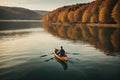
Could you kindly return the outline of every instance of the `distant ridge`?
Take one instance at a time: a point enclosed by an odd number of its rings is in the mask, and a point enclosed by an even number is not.
[[[23,20],[28,19],[32,20],[35,19],[40,19],[42,16],[34,11],[28,9],[17,7],[12,7],[0,6],[0,20],[6,20],[17,19],[15,20],[19,19]]]
[[[50,11],[40,10],[34,10],[35,12],[43,16],[49,12]]]

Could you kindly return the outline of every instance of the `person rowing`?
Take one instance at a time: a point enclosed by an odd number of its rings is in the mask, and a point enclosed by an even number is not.
[[[61,45],[61,49],[60,50],[55,48],[54,53],[55,58],[63,62],[67,62],[68,59],[66,53],[65,55],[65,51]]]
[[[62,46],[61,47],[60,51],[57,49],[55,49],[55,53],[60,56],[65,56],[65,51]]]

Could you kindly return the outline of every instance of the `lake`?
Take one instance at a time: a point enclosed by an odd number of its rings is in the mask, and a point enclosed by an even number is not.
[[[4,25],[0,25],[0,27],[2,26],[0,33],[0,80],[50,80],[120,80],[120,56],[118,55],[113,56],[109,55],[106,55],[107,52],[95,47],[88,42],[83,40],[73,40],[59,37],[51,34],[42,28],[42,26],[40,22],[29,22],[26,24],[22,22],[21,23],[15,22],[5,22],[1,22],[0,24],[4,24],[8,27],[9,25],[9,30],[4,30]],[[62,45],[67,53],[68,58],[68,62],[66,63],[62,63],[54,58],[53,52],[55,48],[60,48]],[[10,27],[14,28],[15,26],[22,27],[20,28],[11,29]],[[23,27],[27,26],[27,28],[22,29]]]

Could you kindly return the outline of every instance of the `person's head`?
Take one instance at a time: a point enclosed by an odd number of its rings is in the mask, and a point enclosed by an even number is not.
[[[62,45],[61,48],[62,49],[63,49]]]

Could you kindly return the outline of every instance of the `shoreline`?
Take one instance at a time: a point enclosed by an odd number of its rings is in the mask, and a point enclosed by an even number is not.
[[[42,22],[44,20],[20,20],[22,19],[18,20],[12,19],[14,20],[10,19],[12,20],[0,20],[0,22]]]
[[[81,25],[93,27],[99,27],[103,28],[101,27],[106,28],[104,27],[109,28],[120,28],[120,24],[107,24],[95,23],[51,23],[49,24],[53,24],[58,25],[56,24],[61,25],[61,24],[64,25],[74,25],[78,26]],[[50,23],[48,22],[47,22],[48,24]]]

